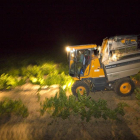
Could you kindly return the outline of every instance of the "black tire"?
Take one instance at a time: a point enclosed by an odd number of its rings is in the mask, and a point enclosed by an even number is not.
[[[117,81],[116,82],[114,87],[114,91],[119,95],[124,97],[127,96],[131,95],[134,91],[135,87],[135,85],[133,81],[129,78],[123,78],[125,79],[121,79]]]
[[[81,81],[77,81],[73,84],[72,89],[73,96],[74,94],[77,98],[77,95],[78,97],[77,90],[79,90],[81,95],[84,95],[81,93],[85,92],[88,96],[89,95],[89,91],[90,91],[89,87],[85,82]],[[81,91],[80,92],[80,90],[81,90]]]

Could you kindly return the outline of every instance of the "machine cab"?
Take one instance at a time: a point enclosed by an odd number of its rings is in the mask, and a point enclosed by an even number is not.
[[[68,53],[69,63],[69,75],[73,77],[76,77],[80,79],[80,77],[83,77],[84,78],[90,75],[91,67],[95,67],[91,65],[93,64],[91,63],[93,59],[97,59],[99,60],[97,56],[98,56],[98,54],[97,45],[91,44],[93,45],[87,45],[75,46],[71,46],[67,47],[67,51],[70,53]],[[97,64],[96,65],[97,67]]]

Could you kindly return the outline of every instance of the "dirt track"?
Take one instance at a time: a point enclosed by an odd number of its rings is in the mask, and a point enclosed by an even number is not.
[[[89,123],[81,122],[80,118],[74,117],[70,117],[70,120],[66,120],[58,119],[54,121],[50,118],[48,114],[41,116],[38,110],[40,109],[40,102],[38,102],[37,93],[38,86],[27,84],[23,85],[23,86],[7,92],[1,91],[0,94],[0,101],[4,97],[9,97],[13,99],[21,99],[26,106],[28,106],[29,112],[29,116],[24,119],[20,117],[15,116],[4,118],[0,121],[0,140],[57,140],[99,140],[103,139],[104,140],[109,140],[114,139],[118,140],[131,139],[131,140],[140,139],[140,106],[137,105],[137,101],[134,94],[129,97],[120,97],[112,91],[106,91],[102,92],[90,93],[90,96],[96,100],[101,98],[107,100],[108,106],[113,109],[119,102],[123,102],[127,103],[130,107],[125,107],[125,116],[121,117],[122,122],[120,123],[115,121],[99,119],[92,118],[92,119]],[[58,90],[57,84],[49,89],[44,89],[40,91],[40,101],[43,101],[45,97],[50,97],[55,95]]]

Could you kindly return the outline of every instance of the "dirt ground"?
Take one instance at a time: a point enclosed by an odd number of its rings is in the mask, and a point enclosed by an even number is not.
[[[37,92],[39,86],[28,84],[16,88],[10,91],[0,91],[0,101],[4,97],[9,97],[13,99],[21,99],[28,108],[29,112],[29,116],[26,118],[18,117],[16,116],[6,117],[0,120],[0,140],[125,140],[130,140],[128,139],[135,140],[140,139],[140,107],[137,103],[137,101],[134,94],[128,97],[121,97],[117,95],[112,91],[106,91],[102,92],[90,93],[90,95],[93,99],[97,100],[101,98],[107,100],[109,108],[114,109],[119,102],[123,102],[127,103],[130,107],[125,107],[125,116],[121,117],[121,122],[118,122],[110,120],[105,120],[101,118],[99,119],[92,118],[92,119],[89,123],[81,122],[81,118],[71,116],[70,119],[64,120],[60,119],[54,120],[50,118],[49,114],[45,114],[44,116],[40,116],[40,111],[39,113],[40,106],[40,102],[46,98],[44,97],[49,97],[54,96],[58,89],[58,85],[54,85],[48,89],[49,88],[45,88],[40,91],[40,101],[38,103]],[[68,96],[71,93],[67,93]]]

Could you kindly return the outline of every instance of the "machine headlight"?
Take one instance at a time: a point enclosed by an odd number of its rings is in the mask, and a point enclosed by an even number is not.
[[[66,47],[66,51],[69,52],[70,50],[70,48],[68,47]]]

